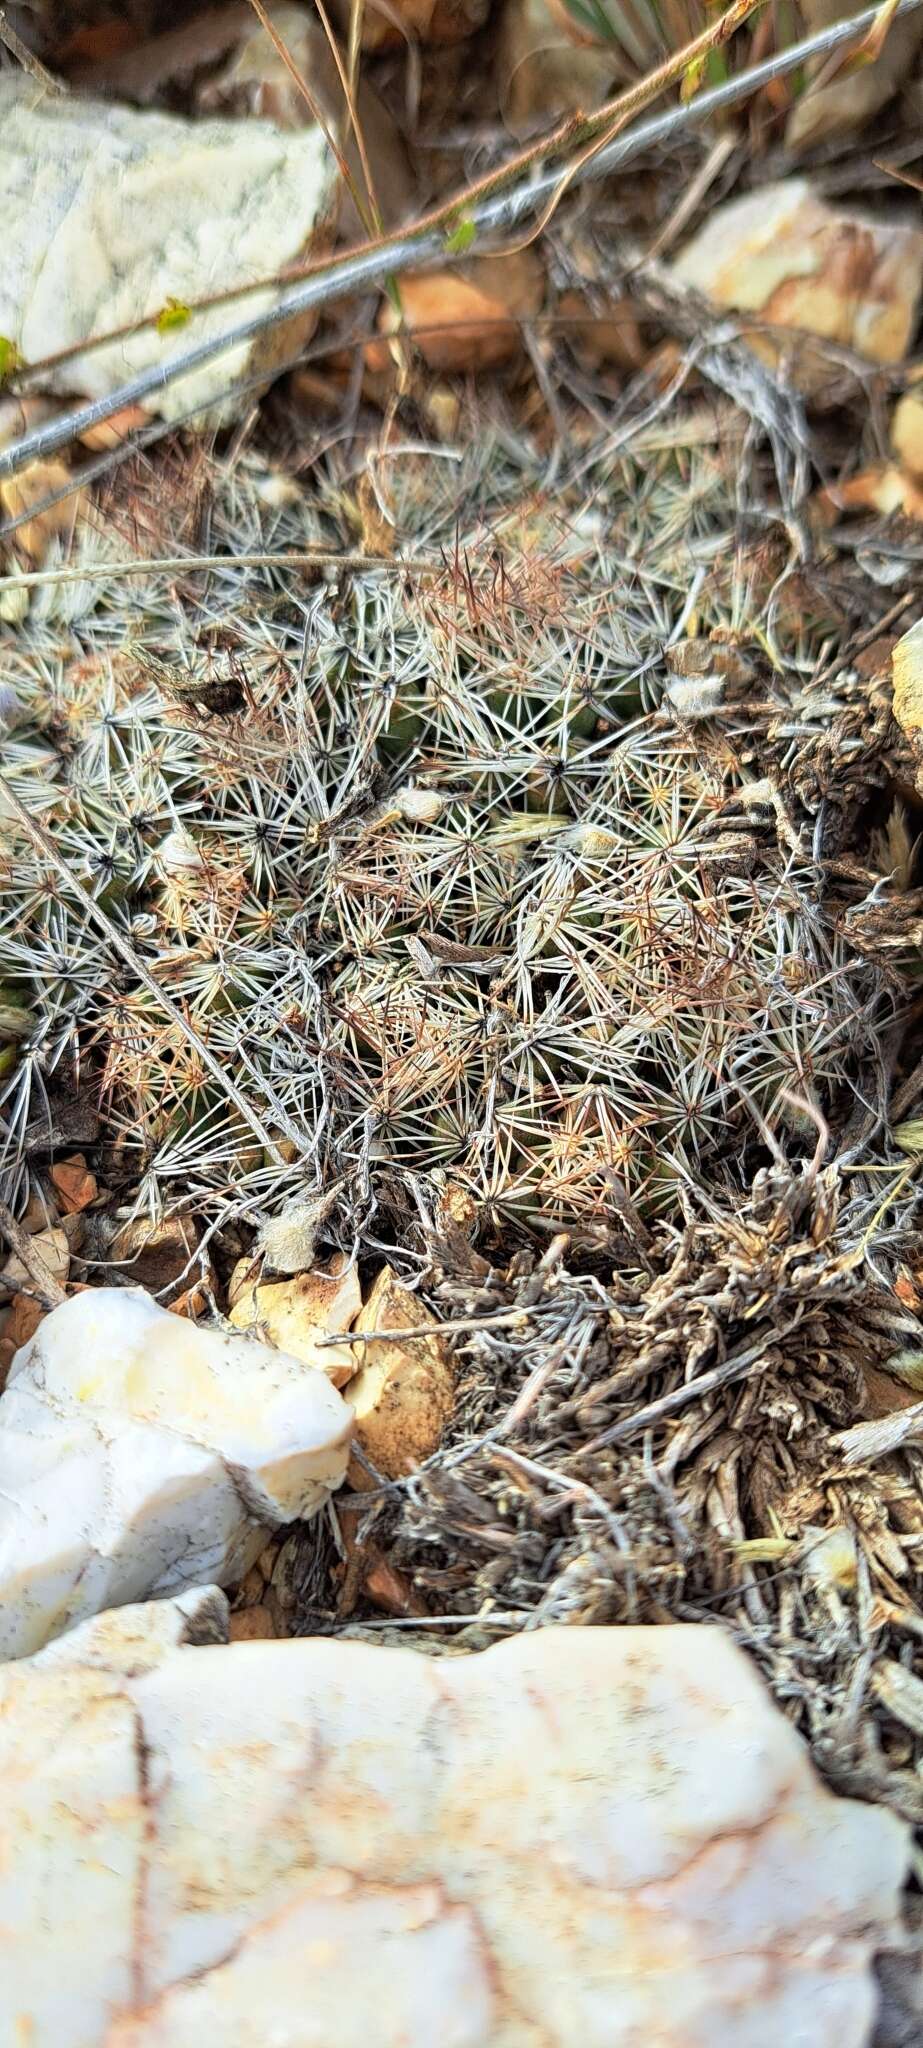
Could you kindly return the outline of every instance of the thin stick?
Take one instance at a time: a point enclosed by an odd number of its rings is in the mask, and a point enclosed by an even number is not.
[[[43,89],[58,96],[66,95],[67,87],[46,68],[22,40],[10,23],[4,8],[0,8],[0,42],[9,50],[26,72],[30,74]]]
[[[658,233],[637,267],[655,262],[677,239],[705,197],[715,179],[721,172],[738,145],[738,136],[730,129],[717,137],[695,176],[691,180],[670,216]]]
[[[895,1093],[890,1106],[890,1121],[892,1125],[900,1121],[906,1111],[918,1096],[923,1086],[923,1054],[910,1073],[903,1081]]]
[[[338,170],[356,206],[363,224],[367,224],[367,217],[347,163],[334,132],[327,122],[323,111],[311,92],[278,30],[267,13],[261,0],[249,0],[250,5],[297,88],[302,95],[313,119],[321,130],[337,164]]]
[[[393,274],[421,268],[446,255],[443,220],[468,207],[465,192],[441,209],[435,226],[428,220],[388,239],[346,253],[343,257],[318,265],[296,289],[279,297],[275,304],[174,358],[150,367],[105,398],[97,399],[34,430],[0,454],[0,478],[14,474],[31,461],[55,453],[126,405],[142,403],[189,372],[301,313],[365,286],[381,285]],[[816,56],[860,38],[876,19],[878,10],[874,7],[807,38],[718,86],[630,129],[582,165],[578,182],[602,178],[645,150],[668,143]],[[473,203],[466,215],[480,235],[510,228],[529,218],[559,189],[563,169],[558,165],[520,178],[507,190]],[[543,142],[533,154],[533,162],[576,135],[586,138],[586,118]],[[604,126],[623,106],[616,101],[593,119]],[[900,15],[918,10],[923,0],[901,0]],[[494,191],[498,177],[473,189]],[[508,178],[514,165],[497,175]]]
[[[600,1515],[614,1536],[620,1549],[624,1547],[624,1535],[616,1515],[595,1488],[571,1475],[562,1474],[504,1445],[490,1448],[487,1454],[490,1462],[504,1469],[511,1469],[542,1480],[563,1495],[563,1504],[567,1505],[575,1498],[584,1500]]]
[[[339,48],[323,5],[323,0],[316,0],[317,9],[344,95],[349,123],[354,138],[367,191],[371,213],[356,201],[359,216],[366,229],[374,228],[377,234],[381,233],[382,221],[364,137],[358,115],[354,73],[348,76],[344,68]],[[349,36],[352,43],[352,22]]]
[[[523,1628],[527,1616],[521,1609],[506,1612],[483,1614],[477,1612],[455,1616],[448,1615],[409,1617],[402,1616],[363,1620],[360,1625],[362,1631],[385,1629],[415,1629],[422,1630],[453,1627]],[[367,1500],[368,1496],[360,1496],[360,1499]]]
[[[305,550],[277,554],[262,552],[227,555],[192,555],[97,563],[51,570],[16,572],[0,577],[0,592],[10,589],[60,585],[92,580],[211,570],[236,570],[242,567],[292,568],[319,566],[364,573],[373,570],[438,575],[444,572],[444,562],[413,557],[392,559],[330,550]]]
[[[465,1318],[404,1328],[385,1328],[358,1332],[354,1331],[327,1335],[316,1339],[319,1347],[362,1344],[380,1341],[431,1338],[464,1332],[491,1331],[498,1327],[525,1326],[528,1320],[528,1311],[522,1307],[497,1314],[474,1318]]]
[[[835,1436],[831,1441],[843,1452],[846,1465],[870,1464],[880,1457],[894,1454],[908,1442],[918,1442],[923,1431],[923,1402],[918,1402],[897,1412],[857,1424]]]
[[[67,1299],[66,1293],[49,1269],[36,1248],[33,1240],[18,1222],[6,1204],[0,1202],[0,1232],[31,1277],[35,1294],[42,1306],[53,1310]]]

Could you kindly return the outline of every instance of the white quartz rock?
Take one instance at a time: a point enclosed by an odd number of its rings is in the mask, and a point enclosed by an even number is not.
[[[286,135],[265,120],[187,120],[115,104],[41,92],[26,74],[14,71],[0,78],[0,192],[3,202],[3,261],[0,267],[0,332],[26,360],[37,361],[151,315],[164,314],[161,330],[153,325],[43,373],[43,389],[104,397],[136,372],[170,359],[277,301],[278,289],[253,293],[235,305],[220,304],[184,323],[182,308],[195,300],[271,276],[304,257],[334,204],[337,178],[333,153],[316,125]],[[290,323],[255,342],[245,342],[146,399],[147,406],[171,418],[221,397],[231,382],[296,350],[300,331]]]
[[[437,1659],[330,1638],[190,1648],[221,1625],[222,1600],[207,1589],[201,1596],[106,1615],[0,1674],[0,1958],[4,1990],[0,2040],[46,2048],[255,2048],[638,2048],[866,2048],[875,2016],[870,1957],[892,1929],[908,1851],[906,1831],[890,1814],[832,1797],[745,1657],[717,1629],[546,1629],[471,1657]]]
[[[265,1542],[265,1529],[314,1513],[345,1474],[352,1413],[323,1374],[253,1339],[204,1328],[160,1308],[139,1289],[93,1289],[76,1295],[44,1319],[31,1341],[14,1356],[0,1407],[0,1658],[27,1655],[72,1624],[100,1610],[212,1579],[227,1584],[242,1576]]]

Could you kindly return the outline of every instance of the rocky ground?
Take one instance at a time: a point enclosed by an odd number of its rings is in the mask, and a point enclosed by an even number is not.
[[[251,10],[17,19],[1,78],[0,174],[12,227],[0,277],[0,713],[2,1202],[0,1465],[12,1509],[0,1542],[4,1650],[46,1686],[43,1645],[102,1609],[218,1582],[230,1598],[230,1647],[294,1636],[420,1648],[464,1688],[462,1653],[551,1625],[617,1625],[592,1655],[619,1658],[624,1627],[697,1623],[704,1669],[734,1640],[832,1788],[914,1830],[922,1824],[920,1098],[923,411],[915,359],[923,262],[914,144],[921,13],[879,23],[863,64],[816,56],[698,123],[696,97],[787,47],[770,13],[699,50],[700,20],[625,28],[510,0],[486,10],[354,16],[335,57],[313,12]],[[307,263],[437,216],[440,260],[334,296],[189,367],[187,354],[279,304]],[[554,197],[505,239],[479,230],[483,185],[518,148],[528,176],[544,128],[626,86],[636,97],[559,144]],[[880,2041],[910,2041],[919,1850],[912,1850]],[[677,124],[597,183],[582,159],[653,108]],[[153,1976],[106,2042],[180,2040]],[[857,2044],[871,2037],[864,1943],[843,1966]],[[422,1943],[444,1939],[431,1895],[418,1901]],[[666,97],[637,82],[662,60],[674,65]],[[507,2040],[483,2014],[459,2040]],[[334,148],[346,78],[356,116]],[[172,1650],[195,1702],[192,1650]]]

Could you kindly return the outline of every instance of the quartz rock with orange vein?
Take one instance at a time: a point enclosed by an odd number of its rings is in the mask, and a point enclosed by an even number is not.
[[[104,1616],[0,1674],[0,1927],[4,1956],[3,2040],[41,2048],[243,2048],[276,2041],[300,2048],[707,2048],[868,2048],[875,2018],[872,1954],[892,1936],[909,1847],[907,1829],[890,1813],[832,1796],[746,1656],[717,1627],[553,1628],[524,1634],[477,1655],[439,1658],[331,1638],[214,1642],[228,1627],[221,1594],[210,1590]]]

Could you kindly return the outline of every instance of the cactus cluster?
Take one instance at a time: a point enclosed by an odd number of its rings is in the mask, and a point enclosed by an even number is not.
[[[56,867],[10,817],[0,817],[5,873],[0,1037],[7,1196],[27,1185],[21,1138],[65,1057],[93,1076],[124,1165],[159,1204],[191,1197],[212,1214],[261,1217],[300,1190],[349,1181],[356,1214],[373,1215],[377,1189],[398,1182],[427,1199],[457,1182],[485,1217],[547,1231],[626,1208],[639,1217],[680,1208],[694,1182],[732,1191],[746,1184],[757,1146],[814,1142],[817,1118],[847,1120],[853,1088],[892,999],[824,917],[809,856],[783,844],[730,735],[684,722],[664,699],[664,644],[688,631],[736,630],[741,592],[727,566],[728,479],[708,448],[611,463],[603,440],[551,491],[534,452],[500,426],[448,461],[410,447],[385,463],[389,514],[404,553],[427,572],[388,561],[341,576],[272,565],[273,552],[344,544],[355,507],[341,484],[306,498],[272,492],[243,462],[211,479],[209,570],[127,576],[113,535],[85,539],[74,579],[37,591],[27,624],[3,654],[3,679],[16,700],[4,774],[55,843]],[[115,925],[148,978],[111,941]],[[724,829],[732,800],[747,829]],[[263,568],[235,562],[264,548]]]

